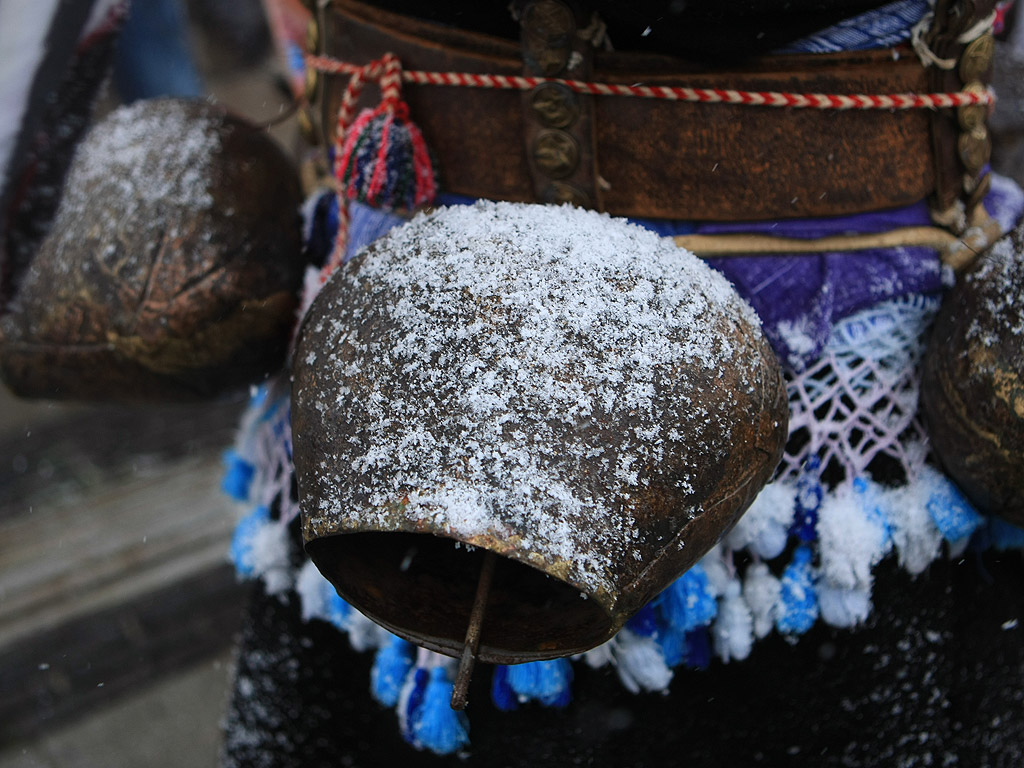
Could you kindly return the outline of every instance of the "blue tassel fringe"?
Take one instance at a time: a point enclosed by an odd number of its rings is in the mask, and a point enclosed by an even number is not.
[[[811,564],[813,555],[809,547],[803,544],[795,550],[792,562],[787,566],[781,579],[780,612],[775,624],[777,628],[782,634],[797,635],[804,634],[813,626],[819,614]]]
[[[936,484],[926,503],[926,507],[933,521],[945,540],[952,543],[962,541],[970,537],[983,522],[982,518],[952,482],[943,477]]]
[[[270,515],[268,507],[262,505],[256,507],[239,521],[234,531],[230,549],[230,557],[235,566],[237,574],[243,578],[249,578],[255,575],[256,569],[256,563],[254,557],[254,542],[256,537],[263,528],[270,523]]]
[[[698,563],[683,574],[656,599],[662,618],[671,628],[684,633],[711,623],[717,615],[717,602],[706,573]]]
[[[392,636],[390,642],[378,649],[371,672],[371,692],[375,700],[388,707],[393,707],[398,703],[405,680],[414,665],[414,650],[412,644],[405,640],[396,636]]]
[[[711,654],[709,635],[706,627],[700,627],[685,633],[685,665],[695,669],[706,669],[710,666]]]
[[[492,701],[497,709],[504,712],[512,711],[518,709],[518,700],[515,692],[508,683],[508,675],[509,667],[504,665],[496,665],[492,677],[491,695]]]
[[[234,450],[229,450],[224,453],[223,460],[226,470],[221,483],[221,490],[230,497],[238,501],[248,501],[251,483],[255,474],[255,467]]]
[[[520,702],[531,700],[535,700],[546,706],[561,707],[567,705],[571,699],[571,691],[570,684],[573,677],[572,665],[566,658],[533,662],[505,667],[505,679],[508,686]]]
[[[468,744],[468,722],[464,713],[451,709],[450,703],[454,685],[448,680],[447,671],[442,667],[436,667],[431,670],[418,708],[413,711],[409,721],[414,746],[427,749],[436,754],[443,755],[451,754]]]

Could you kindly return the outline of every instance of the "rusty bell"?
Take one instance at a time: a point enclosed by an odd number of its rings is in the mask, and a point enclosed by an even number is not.
[[[630,617],[706,553],[733,525],[777,467],[787,433],[787,400],[780,368],[753,312],[721,276],[675,245],[621,219],[568,207],[479,202],[420,216],[371,245],[330,277],[305,318],[295,354],[292,412],[296,468],[306,551],[344,599],[397,635],[444,654],[459,656],[465,648],[482,566],[489,582],[485,611],[477,598],[479,659],[514,664],[583,652],[611,638]]]

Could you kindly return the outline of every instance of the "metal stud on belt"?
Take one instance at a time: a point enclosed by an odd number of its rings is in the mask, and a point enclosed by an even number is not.
[[[984,107],[961,107],[957,115],[961,132],[958,139],[957,149],[959,158],[964,167],[963,187],[966,197],[966,207],[969,214],[982,201],[990,186],[990,179],[986,168],[990,160],[992,147],[991,137],[987,127],[988,110]],[[969,43],[965,48],[959,61],[958,74],[964,85],[963,91],[970,92],[984,90],[983,78],[987,76],[992,64],[995,50],[994,36],[990,33],[986,33]]]
[[[526,152],[537,198],[546,203],[569,203],[582,207],[601,207],[596,187],[593,133],[593,109],[588,97],[583,97],[558,84],[546,82],[523,95]],[[520,13],[521,39],[525,74],[549,77],[586,78],[591,74],[592,43],[578,34],[577,19],[569,6],[559,0],[535,0],[526,4]]]

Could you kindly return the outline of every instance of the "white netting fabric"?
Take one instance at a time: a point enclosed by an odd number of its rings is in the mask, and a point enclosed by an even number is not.
[[[299,503],[293,488],[292,440],[290,418],[290,384],[286,376],[262,386],[255,394],[239,431],[238,451],[255,468],[249,498],[251,503],[269,508],[276,503],[278,518],[283,526],[299,516]]]
[[[790,407],[790,440],[778,474],[779,479],[796,479],[811,456],[818,456],[822,473],[850,480],[863,475],[875,458],[884,455],[899,463],[906,479],[913,479],[926,458],[926,437],[917,415],[919,382],[918,365],[923,352],[923,335],[938,309],[939,299],[914,295],[875,305],[837,324],[821,357],[805,371],[788,375]]]

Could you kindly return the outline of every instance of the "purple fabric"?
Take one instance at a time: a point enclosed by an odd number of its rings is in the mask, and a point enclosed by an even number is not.
[[[937,293],[943,289],[943,271],[937,250],[924,247],[900,247],[849,252],[713,258],[706,261],[729,278],[760,316],[765,332],[784,365],[798,372],[818,358],[829,338],[834,323],[873,304],[911,294]],[[925,201],[904,208],[838,217],[757,222],[694,223],[663,221],[637,221],[665,236],[693,233],[708,234],[752,233],[806,239],[833,235],[881,232],[896,228],[932,224]],[[1008,229],[1020,218],[1024,203],[1020,189],[1009,180],[994,176],[992,189],[985,201],[986,209]]]
[[[932,293],[942,289],[942,274],[937,252],[921,246],[859,251],[855,253],[831,252],[707,259],[709,264],[727,276],[760,316],[766,334],[783,363],[798,371],[817,358],[828,339],[834,322],[878,302],[912,293]],[[747,233],[805,239],[812,239],[834,235],[876,233],[901,227],[930,225],[927,205],[923,202],[903,208],[836,217],[754,222],[710,222],[695,224],[665,221],[637,221],[665,236],[680,234],[724,234]]]
[[[943,287],[940,263],[934,250],[922,246],[861,251],[855,254],[830,252],[808,255],[785,255],[708,259],[709,264],[727,276],[760,316],[766,334],[783,363],[798,372],[818,358],[829,337],[834,322],[876,303],[912,293],[935,293]]]
[[[911,294],[933,294],[943,290],[943,270],[937,250],[924,247],[901,247],[860,251],[709,258],[708,263],[727,276],[760,316],[765,332],[784,365],[798,372],[819,357],[836,322],[871,305]],[[635,222],[664,236],[695,233],[706,234],[752,233],[808,239],[834,235],[875,233],[897,228],[932,224],[925,201],[903,208],[837,217],[756,222],[699,223],[682,221],[639,220]],[[1024,197],[1014,182],[993,175],[993,188],[986,200],[986,209],[1007,228],[1019,219],[1024,206]],[[470,199],[443,195],[442,204],[469,203]]]
[[[695,231],[704,234],[753,233],[782,237],[812,239],[833,235],[874,233],[887,231],[896,228],[914,226],[927,226],[931,224],[928,208],[925,201],[907,207],[832,217],[745,222],[706,222],[698,224]]]

